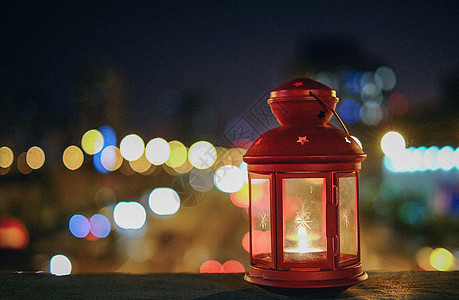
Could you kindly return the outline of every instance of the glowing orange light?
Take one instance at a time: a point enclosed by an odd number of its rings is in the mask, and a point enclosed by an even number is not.
[[[208,260],[201,265],[200,269],[200,273],[223,273],[223,267],[221,263],[215,260]]]
[[[250,232],[247,232],[244,236],[241,243],[242,245],[242,246],[246,252],[250,252]]]
[[[73,145],[66,148],[63,154],[63,162],[66,167],[70,170],[75,170],[79,168],[80,168],[83,163],[84,159],[84,155],[81,149],[76,146]]]
[[[230,260],[226,262],[225,262],[222,267],[223,267],[223,272],[226,273],[244,273],[245,271],[245,269],[243,265],[238,261],[234,260]]]
[[[14,155],[12,151],[9,147],[8,147],[5,146],[0,148],[0,167],[2,168],[6,168],[10,167],[13,162],[14,159]]]
[[[248,183],[244,182],[242,188],[234,193],[230,193],[230,198],[233,204],[239,207],[243,208],[247,208],[249,204],[249,188]]]

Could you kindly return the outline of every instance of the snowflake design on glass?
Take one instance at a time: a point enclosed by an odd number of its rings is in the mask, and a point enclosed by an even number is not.
[[[297,215],[294,221],[294,222],[298,224],[296,228],[297,229],[301,227],[301,226],[305,227],[311,228],[308,223],[311,223],[310,217],[311,213],[306,212],[303,204],[303,206],[299,213],[297,213]]]
[[[260,221],[260,227],[264,229],[267,227],[269,219],[268,213],[266,211],[262,211],[264,212],[261,212],[259,217]]]
[[[345,210],[344,210],[341,215],[342,217],[342,221],[343,221],[345,226],[348,227],[349,227],[350,223],[350,215],[349,211]]]

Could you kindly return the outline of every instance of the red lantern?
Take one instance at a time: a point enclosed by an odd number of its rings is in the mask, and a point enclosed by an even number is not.
[[[259,137],[253,144],[244,157],[244,161],[248,164],[250,199],[250,269],[244,278],[249,282],[266,286],[286,288],[306,288],[347,287],[366,280],[368,276],[363,270],[360,262],[358,172],[366,155],[350,135],[339,117],[334,110],[338,101],[335,91],[325,85],[307,78],[301,78],[288,82],[272,91],[268,103],[281,126],[268,131]],[[334,113],[345,130],[340,130],[328,123]]]

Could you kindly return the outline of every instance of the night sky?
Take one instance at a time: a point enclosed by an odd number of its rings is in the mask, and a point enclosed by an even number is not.
[[[120,1],[69,1],[51,2],[3,1],[0,5],[0,78],[19,83],[39,85],[44,91],[48,102],[64,115],[68,113],[72,77],[82,65],[93,59],[103,60],[123,70],[129,79],[131,95],[130,112],[140,118],[154,115],[158,95],[167,88],[202,90],[228,118],[236,115],[261,95],[289,79],[289,70],[301,43],[322,36],[338,36],[352,38],[365,53],[378,58],[393,69],[399,78],[395,91],[403,92],[412,103],[422,103],[439,97],[439,87],[442,76],[458,68],[459,6],[458,1],[396,1],[337,1],[249,1],[138,1],[134,2]]]

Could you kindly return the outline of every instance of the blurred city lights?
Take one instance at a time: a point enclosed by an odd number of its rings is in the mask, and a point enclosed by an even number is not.
[[[215,260],[208,260],[202,264],[200,268],[200,273],[223,273],[223,265],[219,262]]]
[[[401,134],[392,130],[384,135],[381,141],[381,148],[385,155],[389,157],[394,157],[401,154],[405,149],[406,145],[405,140]]]
[[[395,86],[397,81],[395,73],[390,67],[385,66],[381,66],[376,70],[375,75],[375,81],[382,90],[387,91],[393,90]]]
[[[392,172],[401,172],[432,171],[439,170],[448,171],[452,170],[454,167],[459,168],[455,159],[455,155],[459,148],[455,150],[450,146],[446,146],[440,149],[436,145],[428,148],[424,147],[416,148],[412,147],[405,149],[395,156],[389,157],[390,156],[385,156],[383,161],[385,168]]]
[[[45,154],[43,150],[39,147],[35,146],[30,148],[27,152],[26,157],[26,161],[29,167],[33,169],[38,169],[42,167],[45,162]]]
[[[115,207],[113,213],[114,221],[120,228],[125,229],[137,229],[141,228],[145,224],[146,218],[146,213],[144,207],[140,203],[136,202],[119,202]]]
[[[111,230],[111,226],[110,222],[106,216],[100,214],[96,214],[91,217],[89,221],[90,227],[90,231],[95,237],[100,238],[105,238],[109,234]]]
[[[143,155],[145,148],[144,142],[143,141],[141,137],[135,134],[131,134],[124,137],[121,141],[120,146],[120,150],[122,155],[126,160],[130,161],[134,161],[138,159]]]
[[[418,267],[422,269],[427,271],[434,270],[430,263],[430,254],[432,253],[433,249],[429,247],[424,247],[420,249],[419,249],[416,254],[415,256]]]
[[[374,101],[368,101],[366,102],[365,102],[362,108],[362,113],[361,118],[364,123],[371,126],[375,126],[379,124],[381,121],[383,117],[383,112],[381,108],[381,104]]]
[[[192,169],[190,173],[189,174],[189,182],[193,189],[199,192],[206,192],[212,189],[214,185],[213,182],[213,171],[210,169]]]
[[[244,181],[244,177],[240,169],[233,165],[224,165],[216,170],[214,174],[214,183],[217,188],[221,191],[227,193],[232,193],[236,192],[242,188]]]
[[[77,215],[74,215],[70,218],[68,226],[70,231],[72,235],[78,238],[85,238],[88,234],[90,230],[90,223],[86,217],[80,214],[75,214]]]
[[[246,183],[248,183],[249,178],[248,177],[248,170],[247,166],[248,168],[247,162],[246,164],[243,160],[239,166],[239,168],[241,172],[243,177],[243,181]]]
[[[155,165],[160,165],[166,162],[169,158],[171,153],[171,149],[167,141],[161,138],[158,137],[153,139],[148,142],[145,151],[145,155],[149,162]]]
[[[20,250],[24,249],[28,246],[29,240],[29,235],[27,229],[23,223],[19,220],[15,218],[11,217],[7,217],[0,219],[0,249],[13,249]]]
[[[432,251],[429,258],[431,264],[434,269],[441,271],[446,271],[451,270],[454,265],[454,258],[453,254],[446,249],[442,248],[437,248]]]
[[[388,99],[388,103],[389,111],[393,114],[399,116],[403,115],[407,112],[409,104],[407,98],[401,93],[395,92],[390,95]]]
[[[14,156],[13,152],[9,147],[5,146],[4,146],[0,148],[0,167],[3,168],[9,168],[12,164],[14,160]]]
[[[343,120],[344,121],[348,123],[356,123],[360,120],[362,113],[361,105],[356,101],[352,99],[346,99],[341,102],[341,103],[339,107],[339,112],[340,116]]]
[[[26,157],[26,153],[24,152],[18,156],[17,163],[17,167],[20,173],[24,174],[25,175],[30,173],[34,170],[27,164]]]
[[[189,172],[193,169],[193,165],[191,164],[189,160],[185,160],[185,162],[181,165],[177,167],[173,168],[173,170],[179,174],[184,174]]]
[[[106,169],[110,171],[114,171],[118,169],[122,165],[123,161],[123,158],[119,149],[115,146],[108,146],[102,151],[101,156],[101,163],[104,167]]]
[[[81,140],[81,144],[84,152],[90,155],[93,155],[101,151],[104,145],[104,138],[101,132],[95,129],[94,129],[87,131],[83,136]]]
[[[234,205],[235,205],[242,208],[247,208],[249,204],[249,190],[248,183],[244,182],[242,188],[235,192],[231,193],[230,194],[230,198]]]
[[[190,147],[189,151],[188,158],[190,162],[195,168],[200,169],[205,169],[211,167],[215,162],[217,158],[217,153],[215,147],[210,143],[206,141],[200,141],[195,143]]]
[[[70,170],[76,170],[81,167],[84,161],[84,155],[82,151],[79,147],[73,145],[68,147],[64,150],[62,159],[65,166]]]
[[[180,207],[180,198],[176,191],[170,188],[164,187],[162,188],[156,188],[150,193],[148,202],[151,209],[155,214],[160,215],[171,215],[176,214]]]
[[[164,163],[171,168],[175,168],[179,167],[184,164],[187,159],[187,151],[186,147],[179,141],[175,140],[168,143],[171,151],[169,159]]]
[[[222,265],[223,273],[244,273],[245,271],[245,269],[243,265],[238,261],[234,260],[230,260],[226,262]]]
[[[50,273],[56,276],[61,276],[68,275],[71,273],[72,269],[72,265],[70,261],[66,256],[60,254],[52,257],[50,261]]]
[[[147,172],[152,165],[147,159],[145,155],[143,153],[142,156],[136,160],[130,161],[129,160],[129,165],[130,165],[132,169],[138,173],[143,173]]]

